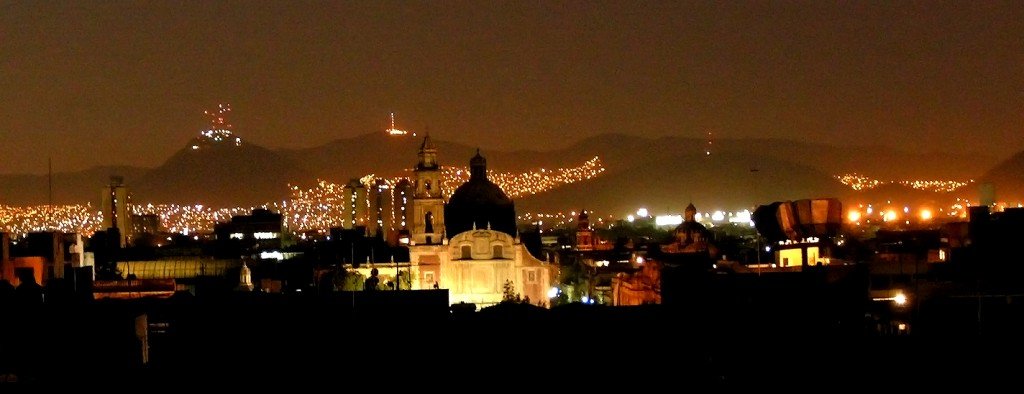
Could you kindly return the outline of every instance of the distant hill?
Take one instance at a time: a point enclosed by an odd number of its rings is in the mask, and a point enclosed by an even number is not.
[[[980,154],[924,153],[911,153],[882,146],[835,146],[817,143],[775,139],[748,139],[744,140],[732,140],[720,143],[718,148],[728,152],[758,154],[777,159],[802,163],[832,175],[857,172],[872,177],[885,180],[906,180],[917,179],[940,180],[965,180],[975,178],[997,162],[998,158]]]
[[[288,196],[288,183],[312,182],[311,172],[287,156],[260,146],[246,143],[239,146],[228,144],[219,144],[195,150],[188,146],[180,150],[163,164],[128,185],[136,202],[202,204],[216,207],[253,206],[272,201],[279,201]]]
[[[970,179],[978,176],[997,162],[998,158],[982,155],[966,155],[937,153],[913,154],[880,146],[859,146],[839,147],[823,144],[780,139],[715,139],[712,154],[735,154],[801,163],[831,175],[856,172],[882,179]],[[505,171],[521,171],[544,167],[566,166],[588,160],[597,154],[609,168],[621,168],[650,159],[666,160],[680,155],[704,154],[707,140],[681,137],[648,138],[621,134],[603,134],[581,140],[567,148],[549,151],[496,151],[482,146],[482,152],[496,168]],[[334,181],[344,181],[370,173],[395,174],[413,166],[422,137],[392,137],[378,132],[337,140],[318,147],[279,151],[315,171],[314,176]],[[442,164],[465,166],[477,147],[434,138]]]
[[[732,210],[752,207],[755,202],[834,196],[844,192],[844,187],[826,174],[807,165],[765,157],[724,153],[708,156],[701,154],[687,154],[665,159],[639,160],[628,167],[611,170],[606,174],[588,182],[569,185],[550,192],[516,201],[517,211],[529,212],[557,210],[566,211],[588,209],[603,212],[631,212],[640,207],[661,211],[682,212],[691,201],[701,210]]]
[[[882,180],[918,179],[975,179],[998,161],[992,157],[943,154],[911,154],[888,148],[868,146],[838,147],[824,144],[776,139],[714,139],[710,157],[705,152],[707,140],[678,137],[647,138],[621,134],[604,134],[584,139],[564,149],[504,152],[481,147],[492,171],[519,171],[575,166],[598,155],[607,171],[598,178],[515,201],[518,208],[545,211],[586,207],[617,212],[642,204],[663,209],[681,210],[691,198],[696,202],[714,201],[726,208],[747,206],[748,202],[847,195],[852,192],[831,178],[838,173],[858,172]],[[303,149],[271,150],[254,144],[216,144],[193,150],[191,142],[157,168],[101,167],[79,172],[54,174],[54,201],[60,203],[96,203],[100,187],[106,184],[110,175],[123,175],[136,201],[158,203],[168,202],[217,206],[251,206],[288,197],[288,183],[306,187],[318,178],[340,183],[372,173],[381,176],[401,175],[414,166],[423,136],[394,137],[375,132]],[[46,203],[46,175],[0,175],[0,204],[23,205]],[[466,166],[478,147],[434,138],[442,166]],[[1005,175],[992,175],[1001,179],[1014,179],[1012,167]],[[897,187],[883,192],[901,194]]]
[[[123,166],[102,166],[81,171],[71,172],[54,173],[53,180],[53,203],[58,204],[78,204],[91,203],[95,206],[99,203],[101,188],[108,183],[111,175],[123,176],[126,182],[130,184],[141,178],[149,170],[144,168]],[[0,204],[17,206],[26,205],[45,204],[48,200],[48,175],[0,175]]]
[[[1001,201],[1012,202],[1016,202],[1024,200],[1024,150],[1001,162],[996,165],[984,174],[981,178],[980,183],[991,183],[995,188],[996,199]]]
[[[278,151],[284,156],[310,169],[314,177],[340,183],[372,173],[381,176],[397,176],[414,167],[417,161],[417,153],[423,141],[423,136],[394,137],[379,133],[371,133],[351,138],[341,139],[316,147],[304,149],[284,150]],[[486,147],[481,147],[481,153],[494,163],[502,163],[500,171],[521,171],[545,166],[574,165],[591,158],[595,154],[584,154],[585,149],[580,149],[580,154],[568,157],[547,152],[524,151],[506,152],[491,150]],[[431,137],[438,150],[442,166],[468,166],[469,159],[474,156],[478,147],[470,146],[455,142],[441,140]]]

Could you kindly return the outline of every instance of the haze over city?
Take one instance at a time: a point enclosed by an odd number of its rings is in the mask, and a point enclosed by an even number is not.
[[[235,130],[248,141],[274,149],[308,147],[382,130],[394,111],[401,127],[491,150],[547,150],[566,146],[585,137],[606,133],[702,138],[710,130],[719,138],[779,138],[816,141],[837,145],[882,145],[915,152],[983,153],[1001,160],[1024,148],[1024,73],[1024,8],[1014,2],[906,2],[897,4],[794,2],[685,2],[636,4],[628,2],[375,2],[353,3],[287,2],[206,2],[185,7],[164,2],[6,2],[0,9],[0,143],[7,148],[0,162],[0,173],[46,173],[46,157],[54,157],[54,171],[80,170],[99,165],[158,166],[206,126],[200,112],[219,102],[233,103]]]

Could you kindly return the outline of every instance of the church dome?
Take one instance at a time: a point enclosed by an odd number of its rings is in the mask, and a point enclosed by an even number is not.
[[[675,228],[675,233],[676,237],[680,242],[687,243],[701,240],[706,238],[705,236],[708,232],[707,228],[702,224],[696,221],[695,215],[697,211],[694,205],[691,203],[685,208],[685,218],[683,222]]]
[[[692,221],[685,221],[677,226],[675,230],[677,234],[682,232],[689,233],[693,233],[698,232],[703,233],[707,232],[707,228],[702,224],[698,222]]]
[[[488,179],[486,173],[486,160],[480,155],[478,150],[477,155],[471,159],[471,176],[469,181],[458,187],[450,197],[445,209],[445,221],[448,235],[452,236],[475,229],[490,229],[503,232],[512,236],[516,235],[516,221],[513,201],[495,184]]]

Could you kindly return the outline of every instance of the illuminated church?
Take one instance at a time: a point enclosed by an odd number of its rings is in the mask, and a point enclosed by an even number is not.
[[[519,295],[534,304],[547,305],[546,293],[551,286],[553,269],[550,265],[533,257],[519,240],[513,201],[494,183],[487,178],[486,159],[478,153],[470,160],[470,179],[455,190],[446,201],[441,181],[441,169],[437,161],[437,149],[427,135],[419,149],[419,160],[414,171],[414,193],[411,207],[410,234],[410,262],[414,289],[448,289],[451,304],[463,302],[476,304],[480,307],[501,303],[506,283],[511,284]]]

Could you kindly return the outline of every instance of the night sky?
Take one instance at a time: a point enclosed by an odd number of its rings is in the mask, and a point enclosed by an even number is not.
[[[77,170],[103,164],[157,166],[204,127],[203,111],[221,101],[233,104],[235,131],[248,141],[274,148],[305,147],[385,129],[387,112],[396,112],[400,127],[491,149],[552,149],[600,133],[618,132],[647,136],[702,136],[710,129],[719,138],[772,137],[821,140],[833,144],[882,144],[910,150],[977,151],[1004,157],[1024,148],[1024,2],[841,2],[666,2],[447,1],[441,2],[243,2],[0,1],[0,173],[45,173],[47,156],[53,156],[55,171]]]

